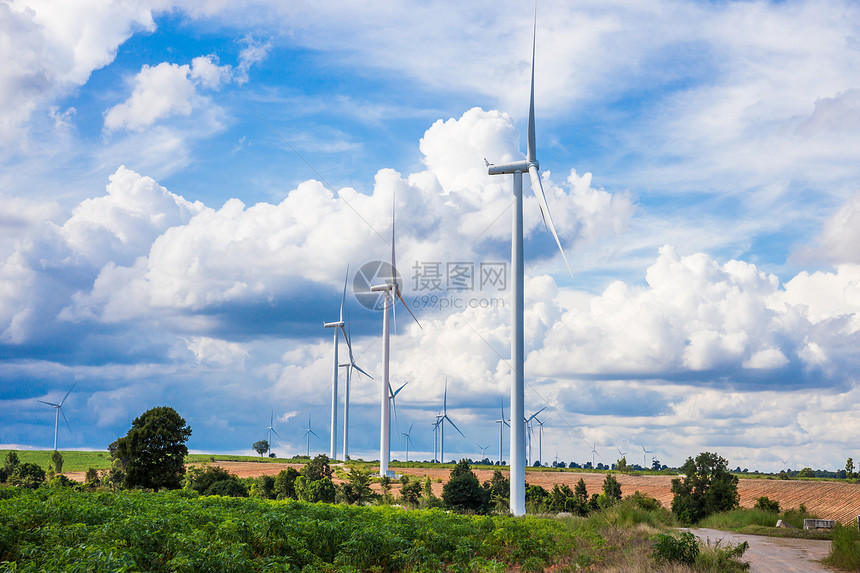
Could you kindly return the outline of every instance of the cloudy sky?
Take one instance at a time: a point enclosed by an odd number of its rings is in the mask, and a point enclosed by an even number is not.
[[[0,446],[51,448],[55,411],[37,400],[56,402],[76,383],[63,408],[72,429],[60,427],[59,448],[103,449],[150,406],[173,405],[194,429],[188,446],[195,451],[249,453],[274,415],[278,456],[304,452],[309,415],[312,452],[328,452],[333,333],[322,322],[336,320],[348,264],[346,305],[356,362],[377,379],[352,380],[350,453],[370,459],[378,458],[382,314],[355,294],[372,263],[391,256],[392,203],[396,203],[397,259],[407,301],[423,328],[398,308],[390,368],[399,393],[392,457],[403,459],[403,435],[414,423],[409,456],[433,457],[433,423],[447,382],[448,414],[467,437],[446,431],[446,457],[498,457],[499,400],[509,412],[511,178],[487,175],[483,157],[496,164],[524,157],[533,6],[523,2],[250,2],[240,8],[223,1],[0,0]],[[860,340],[860,6],[850,1],[723,2],[543,1],[538,8],[535,79],[538,155],[551,212],[574,273],[570,277],[526,183],[526,409],[543,411],[542,459],[614,462],[621,451],[641,465],[645,448],[671,466],[703,450],[720,452],[732,465],[767,471],[805,467],[837,469],[857,453]]]

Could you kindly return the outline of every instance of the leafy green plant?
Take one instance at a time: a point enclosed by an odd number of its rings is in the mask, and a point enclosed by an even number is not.
[[[677,537],[671,534],[663,533],[656,535],[654,540],[652,557],[657,561],[676,562],[691,565],[695,562],[699,552],[699,545],[695,536],[690,531],[685,531],[680,533]]]
[[[853,571],[860,570],[860,531],[855,527],[842,525],[837,523],[832,532],[831,552],[824,560],[825,564],[841,569]]]

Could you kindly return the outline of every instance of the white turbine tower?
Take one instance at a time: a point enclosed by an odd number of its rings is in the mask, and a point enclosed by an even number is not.
[[[351,337],[349,325],[349,319],[347,314],[347,331],[346,340],[349,357],[349,362],[340,364],[340,366],[346,368],[346,376],[344,392],[344,426],[343,449],[343,461],[347,460],[348,456],[348,438],[349,416],[350,390],[350,386],[353,369],[373,380],[373,377],[368,374],[356,364],[351,346]]]
[[[53,403],[42,400],[37,400],[38,402],[52,406],[55,410],[55,425],[53,449],[55,452],[57,448],[58,426],[59,416],[62,415],[71,434],[71,428],[65,415],[62,411],[62,406],[76,385],[76,381],[59,403]]]
[[[391,275],[383,284],[371,286],[371,292],[382,292],[384,297],[383,313],[383,376],[380,399],[381,414],[380,435],[380,476],[388,476],[388,466],[390,458],[390,421],[389,398],[390,390],[389,369],[390,347],[390,328],[389,311],[393,309],[398,298],[418,325],[421,326],[417,319],[407,305],[402,296],[396,268],[395,245],[395,216],[394,211],[395,205],[393,201],[392,212]]]
[[[535,421],[538,425],[539,442],[538,459],[539,464],[542,466],[542,440],[543,426],[546,420],[541,420],[535,416]]]
[[[648,466],[647,465],[646,458],[648,453],[654,453],[651,451],[646,449],[644,445],[645,444],[640,444],[642,448],[643,452],[643,470],[647,470]]]
[[[539,173],[539,165],[536,155],[534,109],[534,75],[536,20],[535,14],[531,76],[531,83],[526,160],[503,165],[487,164],[489,175],[512,174],[514,203],[512,233],[512,293],[512,342],[511,356],[512,368],[511,391],[511,420],[524,420],[524,337],[523,316],[524,312],[523,225],[522,174],[528,172],[531,179],[532,189],[538,201],[545,223],[553,235],[572,278],[571,271],[553,223],[543,191]],[[510,511],[515,515],[523,515],[525,511],[525,429],[522,423],[512,424],[511,438]]]
[[[463,433],[450,418],[447,413],[447,377],[446,379],[443,401],[443,408],[442,413],[439,417],[439,424],[441,432],[440,439],[440,453],[441,463],[445,463],[444,458],[444,422],[446,421],[464,437],[466,436]]]
[[[592,469],[596,469],[595,460],[595,455],[597,455],[596,445],[595,441],[592,446],[592,451],[591,449],[592,457]]]
[[[324,327],[334,329],[333,344],[334,349],[333,354],[333,368],[332,391],[331,414],[331,428],[329,458],[334,460],[336,456],[337,436],[337,417],[338,383],[339,366],[338,357],[339,330],[346,340],[347,337],[344,325],[343,313],[349,269],[348,264],[347,266],[340,309],[339,320],[335,322],[324,323]]]
[[[502,464],[503,458],[503,427],[506,426],[510,427],[509,421],[505,418],[503,404],[500,398],[501,418],[495,421],[499,424],[499,466],[503,465]]]
[[[309,440],[311,434],[319,439],[319,437],[311,428],[311,417],[309,413],[308,420],[308,425],[305,431],[305,435],[307,443],[307,452],[306,454],[309,458]]]
[[[441,423],[441,415],[436,415],[436,421],[432,423],[434,436],[434,452],[433,463],[439,463],[437,456],[438,437],[439,427]]]
[[[532,423],[533,420],[536,420],[536,416],[546,409],[546,406],[536,412],[532,414],[529,418],[525,420],[526,433],[528,440],[528,463],[531,464],[531,445]]]

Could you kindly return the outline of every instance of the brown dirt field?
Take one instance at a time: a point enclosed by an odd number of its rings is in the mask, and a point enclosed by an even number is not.
[[[860,513],[860,485],[833,481],[809,481],[766,479],[740,479],[738,487],[742,507],[753,507],[757,498],[764,496],[779,502],[782,509],[796,508],[802,503],[812,513],[823,519],[834,519],[843,523],[853,522]],[[671,505],[671,476],[659,475],[633,475],[615,474],[625,496],[638,491],[656,498],[668,509]],[[549,490],[555,484],[566,484],[572,489],[581,477],[585,482],[589,493],[601,493],[605,474],[544,471],[526,471],[526,480],[529,484],[540,485]],[[301,468],[301,464],[241,462],[216,462],[211,464],[220,466],[240,477],[257,477],[263,475],[275,475],[288,467]],[[423,477],[428,475],[433,481],[433,490],[437,497],[441,495],[443,482],[447,481],[450,469],[393,468],[397,473]],[[491,479],[493,470],[476,469],[475,473],[481,482]],[[84,478],[84,474],[66,473],[67,477],[81,482]],[[397,493],[400,485],[395,483],[392,492]],[[335,469],[343,473],[343,467],[336,464]],[[344,481],[336,477],[335,482]],[[378,484],[373,487],[378,490]]]

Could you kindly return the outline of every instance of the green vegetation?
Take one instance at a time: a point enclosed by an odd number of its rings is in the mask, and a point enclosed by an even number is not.
[[[832,532],[832,538],[831,553],[824,561],[825,564],[841,569],[853,571],[860,571],[860,531],[854,526],[844,526],[837,523]]]
[[[724,547],[719,541],[712,545],[696,539],[693,533],[686,531],[676,534],[659,534],[655,536],[652,557],[657,563],[679,563],[691,566],[694,571],[705,573],[728,573],[745,571],[749,569],[749,564],[740,560],[742,556],[750,546],[745,541],[737,545],[728,545]]]
[[[826,530],[802,530],[804,519],[816,518],[816,516],[808,512],[802,504],[799,508],[787,510],[781,513],[755,508],[740,508],[711,515],[697,523],[696,526],[748,534],[815,539],[830,539],[832,534]],[[775,528],[776,522],[781,519],[793,528]]]
[[[67,473],[72,472],[84,472],[90,467],[100,470],[110,469],[111,462],[109,453],[105,450],[100,452],[92,451],[60,451],[63,459],[62,471]],[[53,450],[17,450],[16,453],[21,462],[27,462],[34,463],[43,468],[48,468],[52,463]],[[0,454],[4,459],[12,450],[0,450]]]
[[[68,570],[219,571],[319,570],[334,571],[441,571],[451,567],[464,570],[493,571],[519,565],[525,570],[537,570],[556,564],[586,564],[598,558],[592,534],[584,539],[558,521],[529,517],[520,519],[449,514],[434,510],[405,511],[390,507],[365,507],[218,497],[199,497],[189,490],[153,492],[134,491],[83,493],[67,488],[43,488],[35,490],[18,489],[11,498],[0,501],[0,559],[20,571]]]
[[[674,495],[671,509],[682,522],[692,524],[714,513],[731,510],[739,506],[739,495],[737,490],[738,478],[727,470],[728,461],[714,453],[702,452],[694,459],[689,457],[681,469],[682,478],[672,479],[672,491]]]
[[[185,470],[184,459],[188,452],[185,443],[191,435],[191,429],[172,407],[155,407],[145,412],[134,420],[127,435],[116,440],[108,448],[114,461],[113,469],[121,469],[124,474],[123,485],[129,488],[139,487],[157,490],[162,488],[177,489],[181,486]]]

